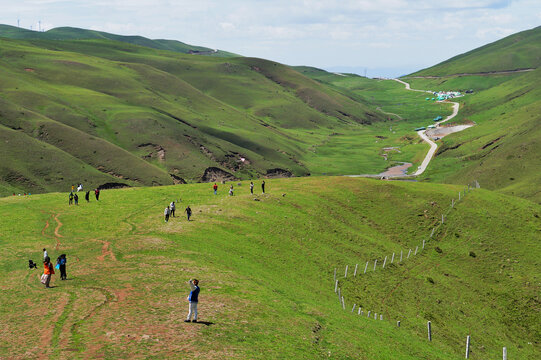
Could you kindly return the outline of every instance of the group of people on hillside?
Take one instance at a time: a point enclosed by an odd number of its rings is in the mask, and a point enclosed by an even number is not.
[[[51,276],[55,274],[55,268],[59,270],[61,275],[61,280],[67,280],[66,266],[67,262],[66,254],[62,254],[57,258],[56,263],[56,267],[52,264],[46,248],[43,248],[43,258],[44,272],[41,278],[41,283],[45,285],[45,288],[50,288]],[[34,262],[30,261],[30,267],[32,268],[33,263]]]
[[[69,205],[78,205],[79,198],[76,192],[74,192],[74,187],[72,184],[72,190],[69,194]],[[96,201],[99,201],[100,191],[97,187],[94,191]],[[86,191],[85,196],[86,203],[90,201],[90,191]],[[82,184],[79,184],[77,191],[82,190]]]
[[[175,201],[172,201],[164,210],[164,219],[166,223],[168,222],[170,217],[175,217],[176,205]],[[192,214],[192,210],[189,205],[188,205],[184,211],[187,215],[187,219],[189,222]]]
[[[228,194],[230,195],[228,196],[234,196],[234,189],[233,184],[230,184],[229,190]],[[254,184],[252,180],[250,183],[250,192],[253,196],[254,192]],[[214,183],[213,187],[214,195],[217,195],[218,187],[217,183]],[[262,193],[265,194],[265,181],[263,180],[261,184]]]

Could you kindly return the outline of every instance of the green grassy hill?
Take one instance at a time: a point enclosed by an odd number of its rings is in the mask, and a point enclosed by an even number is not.
[[[533,29],[517,33],[497,41],[454,57],[432,67],[422,70],[410,75],[413,76],[448,76],[467,73],[485,73],[536,68],[541,65],[541,26]]]
[[[224,57],[237,57],[238,55],[225,51],[187,44],[174,40],[157,39],[153,40],[140,36],[123,36],[99,31],[68,27],[64,27],[54,28],[45,32],[40,32],[28,30],[12,26],[0,24],[0,37],[15,39],[37,39],[60,40],[88,40],[92,39],[101,40],[112,40],[156,49],[173,51],[188,54],[204,55]]]
[[[440,182],[464,183],[474,178],[478,179],[485,187],[531,199],[541,203],[541,194],[537,185],[541,180],[541,161],[539,155],[541,148],[541,118],[539,114],[541,91],[539,84],[541,73],[539,68],[533,71],[502,74],[447,76],[451,74],[500,71],[527,68],[538,68],[541,57],[541,26],[534,29],[516,34],[449,60],[436,66],[403,78],[415,88],[437,90],[474,89],[474,94],[458,99],[461,104],[461,110],[455,122],[474,122],[476,126],[443,139],[441,146],[425,178]],[[436,78],[416,78],[417,75],[436,75]]]
[[[66,195],[57,193],[0,198],[0,243],[6,255],[1,258],[0,357],[16,359],[39,357],[81,358],[328,359],[463,359],[466,335],[473,337],[470,359],[500,358],[503,345],[507,347],[511,359],[534,359],[540,357],[539,286],[541,207],[529,201],[480,189],[471,191],[451,208],[463,186],[402,182],[386,182],[337,176],[267,180],[267,194],[260,195],[260,182],[256,182],[256,195],[250,197],[247,182],[235,186],[235,197],[225,195],[229,184],[220,186],[217,197],[213,194],[209,183],[103,191],[100,200],[68,207]],[[53,288],[45,290],[38,280],[41,271],[27,269],[28,259],[40,260],[44,246],[53,258],[64,252],[68,259],[68,281],[62,281],[54,274]],[[199,324],[184,324],[187,308],[188,278],[200,278]],[[181,196],[177,217],[164,224],[162,215],[164,206]],[[347,307],[343,310],[334,291],[334,269]],[[193,221],[187,222],[181,211],[189,204],[194,211]],[[406,259],[408,250],[420,245],[427,239],[425,248]],[[426,321],[432,321],[432,343],[426,340]],[[366,318],[367,310],[383,315],[383,321]],[[363,307],[364,317],[350,310],[354,303]],[[370,261],[370,271],[363,273],[365,262]],[[372,271],[373,260],[378,259],[377,271]],[[359,264],[358,276],[353,277],[355,264]],[[391,253],[398,254],[391,265]],[[438,226],[444,213],[445,224]],[[345,265],[350,270],[344,279]],[[386,269],[381,267],[387,255]]]
[[[153,185],[187,181],[212,181],[224,178],[250,178],[288,174],[298,175],[325,173],[376,172],[384,169],[386,165],[381,159],[361,163],[343,156],[350,149],[343,145],[335,155],[347,159],[337,166],[330,160],[307,156],[314,145],[325,143],[333,133],[349,138],[370,132],[365,125],[382,120],[383,116],[366,101],[351,98],[332,88],[304,76],[284,65],[260,59],[246,58],[227,58],[185,55],[111,40],[56,40],[38,39],[24,40],[0,39],[2,81],[0,85],[0,125],[3,131],[16,130],[19,134],[19,145],[31,148],[40,142],[49,145],[50,154],[41,158],[16,156],[17,148],[2,145],[13,160],[3,165],[3,174],[0,181],[2,194],[14,192],[42,192],[69,188],[74,179],[94,187],[106,181],[136,185]],[[27,163],[14,166],[20,159],[29,159]],[[59,157],[72,159],[57,162]],[[56,170],[51,175],[44,169]],[[74,168],[74,161],[83,163]],[[371,157],[378,158],[376,149]]]

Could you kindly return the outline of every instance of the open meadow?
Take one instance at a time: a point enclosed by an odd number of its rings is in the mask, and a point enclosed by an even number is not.
[[[218,195],[212,194],[211,183],[101,191],[100,199],[69,206],[67,192],[0,198],[0,242],[4,255],[0,261],[2,297],[0,311],[0,359],[67,358],[290,359],[294,358],[371,359],[463,359],[466,335],[472,335],[471,359],[499,358],[504,345],[511,359],[537,359],[541,354],[539,254],[541,241],[541,207],[529,201],[477,188],[457,198],[465,186],[330,177],[267,180],[266,193],[262,195],[259,180],[250,196],[248,182],[234,183],[235,196],[227,196],[228,185],[219,184]],[[51,290],[40,284],[42,250],[45,246],[53,259],[65,252],[68,260],[66,282],[54,275]],[[185,323],[189,278],[200,279],[199,323]],[[165,224],[162,209],[173,200],[177,201],[177,216]],[[335,292],[334,271],[346,303],[344,311]],[[192,221],[187,222],[182,210],[189,205],[194,211]],[[368,310],[384,315],[382,320],[365,317]],[[432,322],[432,342],[427,341],[426,322]],[[28,269],[28,258],[38,262],[38,270]],[[362,307],[364,316],[351,311],[354,303]],[[407,251],[419,247],[418,253],[406,259]],[[364,275],[365,261],[370,261],[369,270]],[[404,251],[404,260],[398,262],[399,251]],[[371,270],[377,258],[377,270]],[[360,269],[353,275],[356,263]],[[390,263],[391,253],[397,257]]]

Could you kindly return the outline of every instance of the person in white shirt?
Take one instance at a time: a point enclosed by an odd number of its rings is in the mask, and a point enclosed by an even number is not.
[[[48,258],[48,251],[47,253],[46,248],[43,248],[43,253],[44,251],[43,256],[44,256],[44,260]]]
[[[170,205],[170,210],[172,218],[173,217],[175,217],[175,212],[176,206],[175,208],[175,203],[173,200]]]

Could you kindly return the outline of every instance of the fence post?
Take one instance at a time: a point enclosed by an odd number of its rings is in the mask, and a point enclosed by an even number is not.
[[[346,265],[345,272],[345,276],[343,277],[347,278],[348,266],[349,265]]]
[[[400,327],[400,323],[402,322],[398,321],[397,322],[397,327]]]
[[[469,358],[470,346],[470,335],[467,336],[466,347],[466,351],[465,358],[467,359]]]
[[[411,249],[410,248],[407,256],[407,260],[409,258],[411,253]]]
[[[343,295],[341,299],[342,301],[342,305],[344,311],[345,309],[345,303]]]
[[[416,255],[418,251],[418,246],[416,246],[414,255]]]
[[[367,271],[367,267],[369,262],[367,261],[365,266],[364,273],[368,272]]]
[[[505,347],[503,347],[503,360],[507,360],[507,348]]]
[[[444,224],[444,216],[442,213],[442,224]]]
[[[374,313],[374,319],[377,320],[377,313]]]
[[[403,252],[401,249],[400,258],[400,263],[402,261],[403,257]]]
[[[353,313],[354,310],[356,306],[356,304],[354,304],[351,311]]]
[[[377,261],[377,258],[374,263],[374,266],[373,271],[377,270],[376,269]]]
[[[387,255],[384,260],[383,267],[384,269],[386,264],[387,259]]]
[[[338,290],[338,292],[339,302],[341,298],[341,291],[339,287]]]
[[[384,320],[383,319],[383,315],[381,313],[380,315],[380,321]]]
[[[358,266],[358,264],[356,264],[354,272],[354,277],[356,277]]]
[[[429,321],[427,322],[428,334],[428,340],[430,341],[432,340],[431,327],[431,322]]]
[[[361,308],[359,305],[358,310],[358,315],[362,314],[361,313]]]
[[[338,280],[335,280],[335,290],[334,290],[336,294],[338,287]]]
[[[435,229],[435,228],[433,228],[430,236],[432,239]]]
[[[391,265],[394,261],[395,254],[393,251],[393,253],[391,261]]]
[[[422,249],[426,248],[425,247],[425,240],[423,239]]]
[[[367,313],[367,317],[370,317],[371,310],[370,312],[370,309]]]

